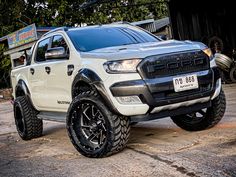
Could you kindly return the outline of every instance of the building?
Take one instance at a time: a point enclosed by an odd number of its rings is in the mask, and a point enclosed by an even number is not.
[[[135,22],[130,23],[136,26],[138,26],[145,29],[150,32],[158,36],[166,36],[167,39],[170,39],[171,37],[170,26],[170,22],[168,17],[164,18],[157,20],[151,19]]]

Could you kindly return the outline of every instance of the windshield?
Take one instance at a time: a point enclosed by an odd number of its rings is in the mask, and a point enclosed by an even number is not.
[[[155,42],[160,41],[158,38],[138,28],[132,27],[133,28],[123,27],[103,27],[101,26],[92,28],[87,28],[76,30],[72,30],[67,32],[70,38],[78,51],[86,52],[98,49],[109,47],[126,45],[133,44],[152,42]]]

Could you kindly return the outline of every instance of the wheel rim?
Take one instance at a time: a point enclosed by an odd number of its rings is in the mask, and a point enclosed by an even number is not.
[[[19,106],[16,106],[15,109],[15,119],[17,128],[20,134],[24,134],[23,133],[25,129],[24,123],[24,119],[22,115],[22,112]]]
[[[79,143],[83,149],[89,151],[98,150],[102,148],[106,142],[107,140],[107,132],[106,123],[104,117],[104,116],[100,110],[95,104],[91,103],[81,103],[73,113],[72,118],[72,130],[75,134],[78,139],[83,140],[83,143]]]
[[[181,119],[186,123],[192,125],[196,124],[200,122],[204,119],[205,119],[207,113],[207,109],[204,109],[200,110],[196,112],[189,114],[185,114],[187,115],[182,118]]]

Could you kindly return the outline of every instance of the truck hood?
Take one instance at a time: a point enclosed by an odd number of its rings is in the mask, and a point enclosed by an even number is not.
[[[82,52],[81,55],[82,58],[107,59],[105,60],[117,60],[135,58],[144,58],[148,56],[171,53],[186,51],[196,50],[200,50],[205,48],[207,47],[203,44],[199,42],[183,41],[171,40],[167,40],[169,41],[152,42],[148,43],[136,44],[120,46],[98,49],[88,52]]]

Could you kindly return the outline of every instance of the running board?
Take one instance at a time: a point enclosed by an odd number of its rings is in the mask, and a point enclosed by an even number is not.
[[[61,122],[64,122],[65,124],[66,120],[66,113],[62,112],[56,112],[42,111],[44,112],[40,112],[37,116],[39,119],[46,120]]]

